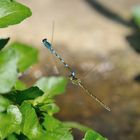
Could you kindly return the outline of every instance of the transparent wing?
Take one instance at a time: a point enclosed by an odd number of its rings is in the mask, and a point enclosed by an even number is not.
[[[53,71],[57,76],[59,73],[59,71],[55,60],[53,59],[55,59],[54,56],[51,56],[52,59],[51,60],[53,67]],[[54,46],[53,42],[54,38],[54,30],[55,26],[55,22],[54,20],[52,24],[52,28],[51,41],[51,45]]]

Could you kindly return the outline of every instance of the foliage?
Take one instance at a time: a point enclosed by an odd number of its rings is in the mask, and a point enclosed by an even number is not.
[[[5,93],[9,92],[14,85],[18,78],[18,75],[19,71],[22,72],[28,68],[37,61],[37,57],[38,53],[36,49],[32,48],[29,46],[19,43],[13,43],[7,48],[3,49],[0,53],[0,86],[0,91],[1,93]],[[27,50],[27,54],[26,52]]]
[[[63,122],[55,118],[54,115],[55,113],[59,112],[59,107],[55,103],[54,97],[59,95],[65,92],[67,81],[64,77],[43,77],[36,82],[33,86],[28,88],[25,83],[19,80],[19,76],[33,65],[38,59],[38,53],[37,49],[25,44],[17,42],[12,43],[9,47],[4,48],[10,39],[8,38],[4,39],[0,39],[0,139],[2,140],[6,138],[8,140],[41,140],[73,140],[74,138],[72,134],[72,128],[76,128],[86,133],[83,140],[107,140],[96,132],[91,129],[84,126],[80,124],[73,122]],[[4,27],[21,22],[22,20],[31,15],[30,9],[17,2],[13,0],[0,0],[0,27]]]
[[[137,26],[140,27],[140,5],[135,7],[134,6],[132,13],[133,18]]]
[[[7,27],[7,26],[19,23],[26,18],[30,16],[31,16],[31,12],[29,8],[13,0],[0,0],[0,28]]]
[[[5,38],[7,39],[0,39],[0,50],[2,50],[4,46],[8,43],[9,39],[10,38]]]

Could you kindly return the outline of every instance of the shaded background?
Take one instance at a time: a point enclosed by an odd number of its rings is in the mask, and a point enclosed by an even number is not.
[[[55,20],[55,25],[53,41],[54,47],[56,49],[78,74],[88,89],[98,96],[105,103],[111,108],[111,113],[105,110],[88,96],[78,87],[73,85],[69,82],[66,92],[67,94],[62,95],[57,98],[57,102],[61,109],[60,113],[56,115],[62,120],[76,121],[86,125],[92,128],[111,140],[131,140],[140,139],[140,80],[140,33],[132,21],[131,11],[133,7],[140,3],[139,0],[80,0],[43,0],[39,1],[29,0],[19,0],[19,1],[30,7],[33,13],[32,17],[31,17],[20,24],[3,29],[0,30],[0,34],[4,37],[11,36],[12,40],[11,41],[17,40],[29,44],[36,46],[40,51],[40,63],[31,68],[25,75],[24,80],[30,84],[34,82],[38,78],[44,75],[50,76],[59,74],[55,70],[55,63],[61,75],[65,75],[64,68],[58,61],[53,58],[49,51],[42,47],[41,40],[46,36],[51,42],[52,38],[52,24]],[[75,140],[81,140],[82,134],[75,130]]]

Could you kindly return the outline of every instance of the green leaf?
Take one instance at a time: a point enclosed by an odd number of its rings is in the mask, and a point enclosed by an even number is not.
[[[47,115],[45,115],[45,119],[43,123],[43,125],[46,129],[48,131],[54,131],[55,129],[60,127],[61,123],[60,121],[51,116]]]
[[[35,85],[41,89],[41,90],[45,92],[45,93],[42,98],[44,99],[42,100],[48,99],[46,98],[51,98],[57,95],[59,95],[65,92],[65,90],[67,82],[66,78],[62,77],[54,77],[46,78],[48,77],[45,77],[41,78],[41,79],[37,81]]]
[[[11,119],[10,115],[0,113],[0,121],[1,119],[0,128],[0,139],[3,139],[11,133],[13,132],[10,127],[11,125]],[[7,126],[8,126],[8,127],[7,128]]]
[[[12,49],[7,49],[0,52],[0,93],[5,93],[10,91],[11,89],[15,84],[18,77],[17,66],[18,60],[18,56],[16,52]]]
[[[28,45],[17,42],[14,43],[9,46],[16,51],[19,56],[19,60],[20,59],[18,63],[18,67],[20,71],[21,72],[25,71],[25,70],[38,61],[38,51],[37,49],[32,47]]]
[[[46,112],[50,115],[52,116],[53,114],[59,112],[60,109],[59,108],[55,103],[48,103],[41,105],[39,108],[41,111]]]
[[[63,122],[64,126],[70,127],[71,128],[75,128],[80,130],[84,132],[86,132],[85,136],[83,140],[107,140],[107,139],[103,137],[98,133],[92,130],[92,129],[78,123],[74,122]]]
[[[89,131],[87,130],[92,130],[92,129],[83,125],[76,122],[63,122],[64,125],[71,128],[75,128],[80,130],[84,132]]]
[[[22,133],[28,137],[28,138],[34,140],[32,139],[36,139],[42,135],[43,131],[39,123],[35,110],[31,105],[30,103],[26,102],[25,102],[21,105],[20,109],[23,117],[22,125],[21,123],[21,129]]]
[[[1,51],[8,42],[10,38],[6,38],[4,39],[0,39],[0,49]]]
[[[7,138],[7,140],[18,140],[14,134],[10,134]]]
[[[46,135],[44,135],[44,139],[43,138],[42,136],[41,140],[74,140],[73,139],[73,137],[70,132],[59,133],[55,132],[57,133],[53,132],[46,132]],[[38,140],[39,140],[39,139],[38,138]]]
[[[47,115],[45,115],[45,119],[44,120],[43,125],[47,132],[46,137],[50,140],[73,140],[73,136],[71,134],[70,129],[72,129],[68,127],[63,125],[63,123],[62,123],[58,120],[51,116]]]
[[[10,134],[7,138],[7,140],[18,140],[14,134]]]
[[[8,106],[10,105],[10,101],[2,96],[0,96],[0,112],[2,112],[6,111]]]
[[[16,90],[23,90],[27,88],[25,84],[26,83],[24,83],[18,79],[17,80],[14,87]]]
[[[132,11],[132,15],[134,20],[138,27],[140,27],[140,5],[136,6],[135,6]]]
[[[0,139],[3,139],[9,135],[14,132],[17,133],[19,133],[20,129],[20,125],[22,120],[22,116],[17,106],[11,105],[10,105],[7,110],[7,114],[1,113],[0,114],[0,122],[1,120],[0,125]]]
[[[8,94],[3,95],[15,103],[20,104],[25,100],[31,100],[36,98],[44,94],[43,93],[38,87],[32,87],[30,88],[25,90],[19,91],[18,90],[10,92],[9,94]]]
[[[7,26],[12,25],[19,23],[25,19],[26,18],[30,16],[31,16],[31,12],[29,8],[15,1],[11,0],[0,0],[0,28],[7,27]]]
[[[17,106],[14,105],[10,105],[7,109],[7,113],[12,116],[13,123],[15,123],[20,125],[22,121],[22,115]]]
[[[88,130],[85,135],[84,139],[82,140],[107,140],[107,139],[103,137],[98,133],[92,130]]]

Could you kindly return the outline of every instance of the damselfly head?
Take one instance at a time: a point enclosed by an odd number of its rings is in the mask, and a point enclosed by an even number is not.
[[[47,42],[47,39],[46,38],[42,40],[43,43]]]
[[[52,44],[48,42],[46,38],[42,40],[42,41],[46,48],[47,47],[50,51],[52,47],[51,45]]]

